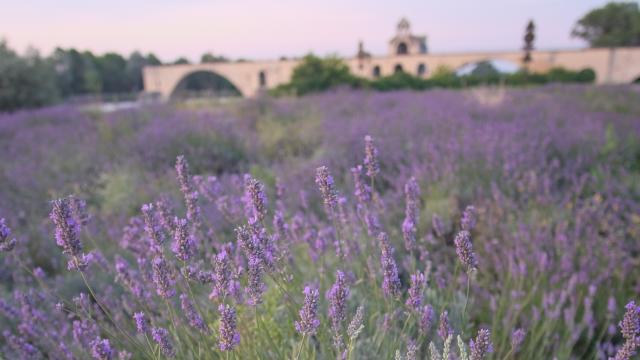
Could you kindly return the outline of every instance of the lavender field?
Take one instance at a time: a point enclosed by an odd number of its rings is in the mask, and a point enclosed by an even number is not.
[[[77,107],[63,106],[0,115],[0,359],[472,359],[633,359],[640,337],[640,87],[546,86],[520,89],[374,93],[342,91],[293,99],[260,98],[224,104],[190,103],[155,105],[107,113]]]

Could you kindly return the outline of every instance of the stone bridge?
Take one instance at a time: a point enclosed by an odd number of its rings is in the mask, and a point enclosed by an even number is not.
[[[275,60],[273,61],[259,61],[152,66],[143,68],[144,88],[145,92],[158,94],[162,99],[169,99],[175,91],[178,84],[189,75],[199,71],[211,72],[227,79],[245,97],[254,96],[262,91],[289,82],[294,69],[300,60]],[[528,66],[533,71],[545,71],[553,67],[561,67],[576,71],[589,68],[595,71],[597,84],[616,84],[631,83],[640,78],[640,47],[626,47],[622,48],[600,48],[573,50],[547,51],[534,51],[530,54],[532,59]],[[399,70],[428,79],[438,67],[445,66],[454,70],[466,65],[488,60],[498,60],[520,65],[523,55],[521,51],[511,52],[483,52],[440,54],[420,53],[401,53],[378,57],[362,56],[344,59],[353,74],[370,79],[391,74]]]

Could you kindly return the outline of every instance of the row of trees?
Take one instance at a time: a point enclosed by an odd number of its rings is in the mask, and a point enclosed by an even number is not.
[[[428,80],[400,71],[391,75],[372,80],[358,77],[350,73],[348,66],[336,57],[322,58],[310,54],[305,57],[300,65],[295,68],[290,82],[273,89],[270,93],[275,96],[288,95],[303,95],[316,92],[320,92],[339,87],[364,88],[385,91],[404,89],[421,90],[437,87],[446,88],[460,88],[479,85],[504,84],[512,86],[535,85],[550,83],[592,83],[595,79],[595,74],[593,70],[572,71],[560,68],[554,68],[543,74],[521,71],[510,74],[501,73],[488,61],[478,63],[471,73],[464,75],[458,75],[451,69],[444,67],[438,68]]]
[[[30,49],[24,54],[18,54],[15,50],[11,49],[6,41],[0,39],[0,111],[10,111],[20,108],[42,106],[73,97],[103,94],[112,95],[135,94],[143,90],[142,68],[146,66],[163,64],[159,58],[151,53],[145,55],[136,51],[127,57],[111,52],[100,55],[93,54],[92,52],[58,48],[48,57],[41,56],[37,51]],[[205,63],[230,61],[226,58],[207,53],[202,55],[201,62]],[[210,79],[199,79],[197,75],[192,81],[198,84],[205,83]],[[171,63],[176,64],[189,63],[187,59],[181,58]]]

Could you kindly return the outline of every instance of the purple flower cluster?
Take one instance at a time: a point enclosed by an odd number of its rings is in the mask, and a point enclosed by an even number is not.
[[[410,308],[415,311],[420,311],[422,303],[422,293],[426,282],[424,274],[419,271],[411,275],[410,280],[410,287],[408,291],[409,295],[405,304]]]
[[[172,248],[172,250],[177,258],[182,261],[186,262],[194,255],[195,251],[195,243],[189,230],[189,224],[187,219],[181,219],[175,218],[174,222],[175,226],[174,235],[174,242]]]
[[[383,279],[382,288],[385,296],[394,297],[396,298],[400,296],[401,285],[398,273],[398,269],[395,260],[393,256],[394,250],[389,241],[387,234],[382,232],[378,235],[378,239],[381,251],[381,266],[383,274]]]
[[[368,177],[373,178],[378,174],[380,170],[378,160],[378,151],[375,146],[373,137],[367,134],[364,139],[365,143],[365,152],[364,165],[366,169],[366,173]]]
[[[305,296],[304,303],[299,312],[299,320],[295,322],[295,328],[297,332],[303,335],[314,335],[316,332],[320,324],[320,320],[318,318],[319,290],[311,286],[305,286],[303,293]]]
[[[240,342],[240,335],[236,328],[236,312],[234,308],[229,305],[221,304],[218,308],[220,317],[219,332],[219,348],[223,351],[232,351]]]
[[[167,299],[173,297],[176,293],[174,286],[174,281],[170,266],[167,261],[163,256],[158,256],[153,259],[152,264],[152,277],[153,281],[156,286],[156,290],[158,295],[163,298]]]
[[[0,251],[5,252],[12,251],[15,246],[17,242],[15,238],[10,239],[11,233],[11,229],[7,226],[4,218],[0,218]]]
[[[486,358],[489,354],[493,352],[493,344],[492,344],[490,331],[486,329],[480,329],[475,340],[470,340],[470,360],[481,360]]]
[[[180,294],[181,307],[183,312],[189,323],[189,325],[205,334],[209,333],[209,329],[202,317],[195,308],[193,304],[189,298],[186,294]]]
[[[417,226],[419,219],[419,206],[420,196],[418,184],[415,178],[411,177],[404,187],[405,197],[405,218],[402,227],[402,231],[406,250],[410,251],[414,249],[416,245],[416,240]]]
[[[63,249],[63,253],[71,257],[68,263],[68,269],[82,271],[86,269],[90,261],[91,257],[82,253],[82,245],[80,239],[80,223],[73,213],[72,203],[69,198],[62,198],[53,201],[53,206],[49,217],[55,226],[55,232],[56,244]]]
[[[617,360],[629,360],[636,354],[636,350],[640,345],[640,306],[636,305],[634,301],[630,301],[625,307],[626,311],[622,320],[619,324],[620,330],[625,341],[622,346],[617,352],[614,359]]]
[[[456,236],[454,240],[457,255],[465,270],[469,273],[474,272],[477,268],[477,261],[473,250],[473,246],[471,240],[471,234],[466,230],[461,230]]]
[[[161,353],[167,357],[175,357],[176,353],[170,338],[170,334],[165,328],[155,327],[151,329],[151,334],[154,341],[159,345]]]

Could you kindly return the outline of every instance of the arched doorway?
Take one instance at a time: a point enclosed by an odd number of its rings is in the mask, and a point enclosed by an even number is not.
[[[380,66],[377,65],[373,67],[373,69],[372,74],[374,78],[378,78],[382,75],[381,74]]]
[[[426,66],[424,63],[420,63],[417,68],[417,75],[423,77],[421,76],[425,76],[427,72]]]
[[[397,47],[397,55],[403,55],[408,54],[408,47],[406,43],[404,42],[400,42]]]
[[[401,73],[403,72],[403,68],[401,64],[396,64],[394,68],[394,73],[396,74]]]
[[[238,88],[226,78],[214,72],[205,70],[192,72],[188,74],[179,81],[171,93],[170,98],[175,99],[198,97],[221,97],[240,96],[242,95]]]

